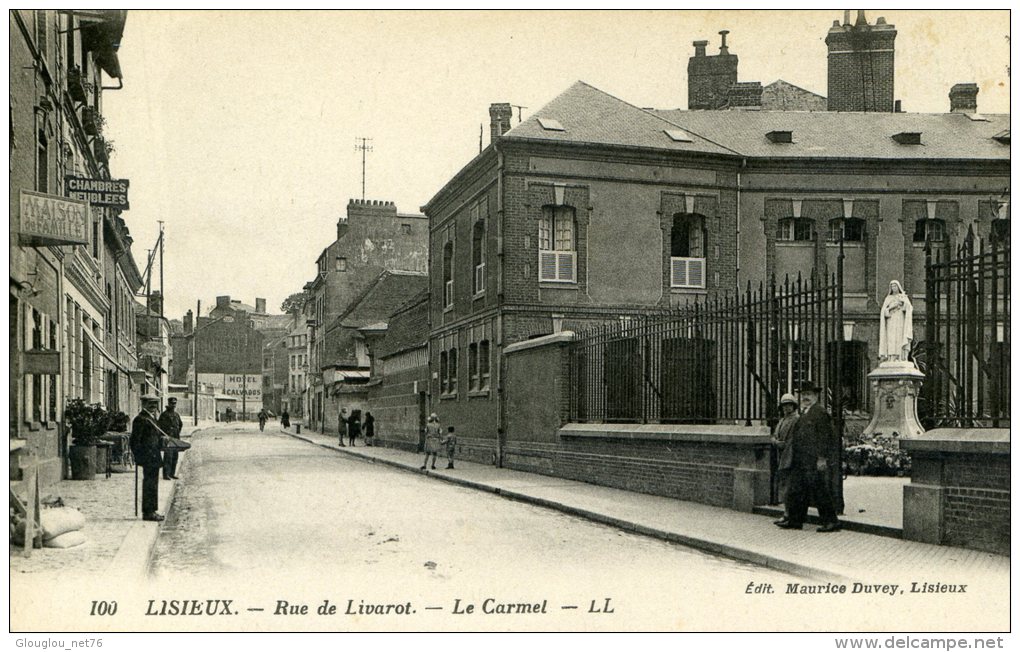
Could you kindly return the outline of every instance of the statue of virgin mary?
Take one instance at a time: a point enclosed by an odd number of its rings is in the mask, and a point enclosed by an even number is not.
[[[913,338],[912,321],[912,305],[907,294],[903,290],[899,281],[893,280],[890,284],[888,294],[883,303],[881,310],[879,340],[879,360],[884,361],[907,361],[911,342]]]

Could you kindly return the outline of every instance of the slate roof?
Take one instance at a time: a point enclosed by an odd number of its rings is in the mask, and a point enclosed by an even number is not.
[[[384,358],[411,349],[427,345],[429,331],[428,320],[428,306],[429,292],[425,289],[407,302],[391,315],[387,322],[387,330],[385,335],[375,347],[374,354],[380,358]]]
[[[655,114],[687,130],[709,138],[747,157],[789,158],[839,158],[917,160],[954,159],[977,160],[1009,160],[1010,148],[991,138],[1009,126],[1009,114],[982,115],[982,121],[965,114],[879,113],[813,111],[711,111],[655,110]],[[920,132],[922,145],[901,145],[891,137],[901,132]],[[770,131],[792,131],[793,143],[786,144],[772,143],[765,136]]]
[[[878,113],[813,111],[760,111],[726,110],[700,111],[642,109],[579,81],[523,122],[506,133],[504,138],[636,147],[673,151],[745,156],[755,158],[837,158],[915,160],[957,159],[974,160],[1009,160],[1009,147],[991,138],[1009,127],[1009,114],[985,114],[978,120],[964,114]],[[903,132],[921,132],[921,145],[900,145],[891,136]],[[772,131],[792,131],[794,142],[786,144],[772,143],[765,135]],[[678,129],[686,133],[693,142],[676,142],[664,132]],[[563,131],[545,129],[539,122],[550,117],[562,124]]]
[[[505,134],[504,138],[623,146],[732,155],[734,152],[696,135],[692,135],[692,142],[675,142],[664,131],[677,129],[676,125],[650,111],[639,108],[593,87],[584,82],[578,81],[538,111]],[[539,122],[540,117],[556,119],[564,127],[563,131],[546,130]]]
[[[383,272],[358,295],[351,301],[346,310],[331,323],[326,330],[330,331],[338,327],[357,328],[386,319],[395,309],[403,304],[411,297],[426,289],[428,284],[428,275],[423,273],[388,270]]]

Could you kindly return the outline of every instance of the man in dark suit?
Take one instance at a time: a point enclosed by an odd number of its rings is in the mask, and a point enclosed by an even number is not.
[[[169,398],[167,407],[159,417],[158,424],[165,434],[175,438],[179,438],[182,428],[182,420],[176,410],[177,398]],[[176,469],[178,461],[178,451],[175,449],[169,449],[163,453],[163,478],[166,480],[173,479],[177,479],[176,473]]]
[[[829,415],[819,403],[819,389],[808,382],[801,388],[800,397],[802,414],[794,427],[792,436],[793,456],[788,497],[788,517],[775,524],[784,529],[801,529],[806,516],[809,503],[812,499],[817,507],[822,524],[817,531],[824,533],[838,531],[840,527],[830,490],[829,465],[837,462],[832,457],[834,433]]]
[[[135,463],[143,469],[142,496],[143,521],[161,521],[165,518],[158,513],[158,482],[163,463],[160,451],[162,435],[156,421],[159,402],[158,398],[150,396],[142,396],[142,410],[133,420],[130,444]]]

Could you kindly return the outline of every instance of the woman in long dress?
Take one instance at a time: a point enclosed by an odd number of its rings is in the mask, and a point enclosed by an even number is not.
[[[890,284],[889,292],[883,303],[881,311],[879,353],[880,360],[907,360],[911,342],[913,338],[912,323],[912,305],[907,295],[898,281],[894,280]]]

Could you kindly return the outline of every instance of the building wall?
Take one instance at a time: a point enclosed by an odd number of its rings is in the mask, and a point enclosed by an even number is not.
[[[382,445],[408,450],[418,451],[419,437],[423,412],[429,412],[424,395],[429,387],[429,369],[427,361],[427,347],[422,346],[387,358],[383,363],[385,370],[379,381],[368,387],[368,404],[366,408],[375,417],[375,430],[377,442]]]

